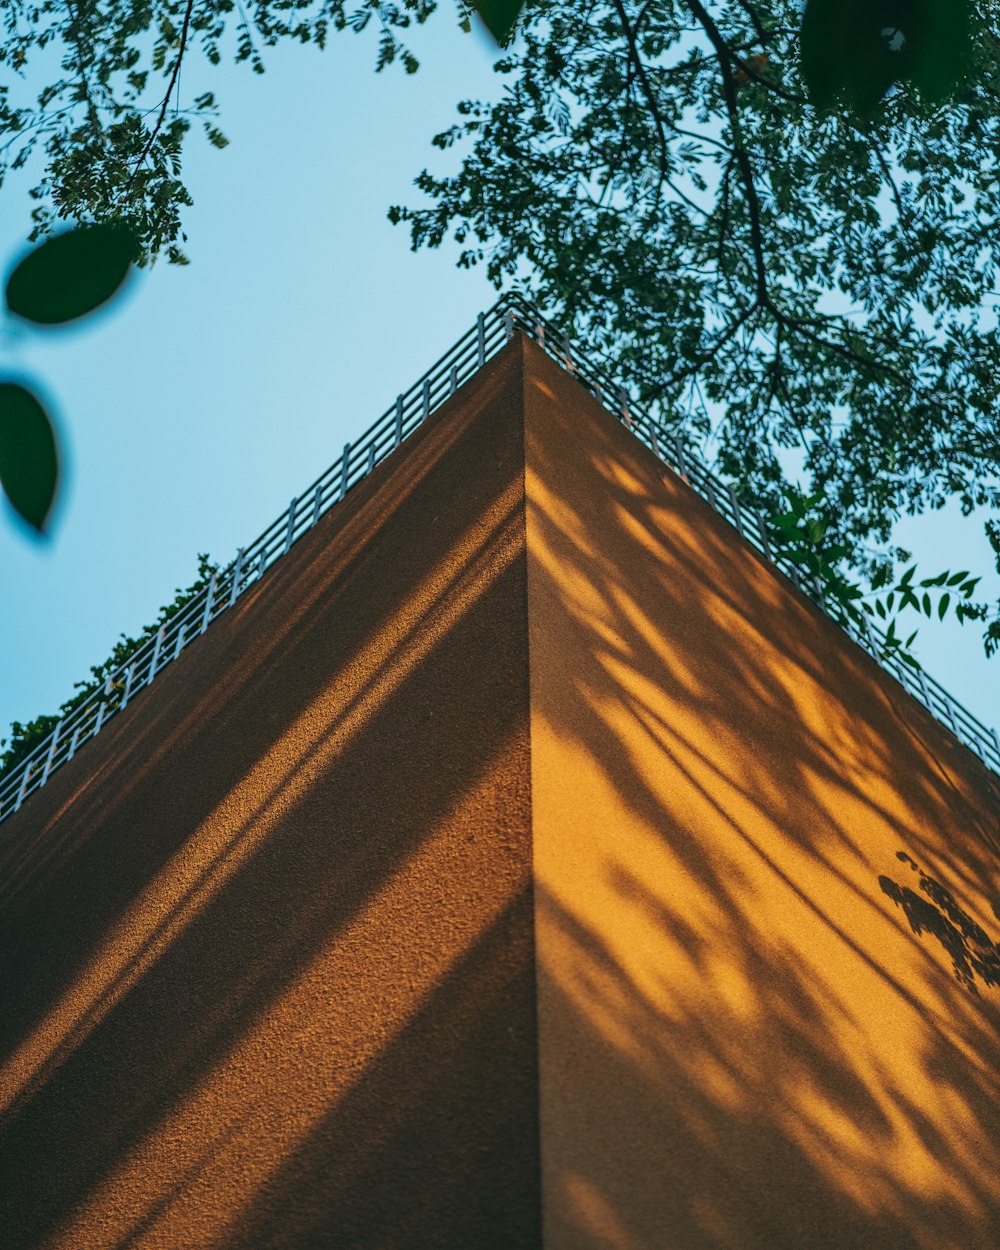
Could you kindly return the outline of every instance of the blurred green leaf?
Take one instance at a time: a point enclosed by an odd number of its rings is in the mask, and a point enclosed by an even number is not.
[[[475,0],[475,7],[481,19],[500,47],[506,45],[512,35],[523,5],[523,0]]]
[[[54,325],[71,321],[90,313],[111,298],[124,282],[136,253],[136,242],[131,232],[121,226],[97,224],[75,227],[49,238],[31,250],[14,269],[7,281],[6,300],[9,311],[37,324]]]
[[[939,620],[943,620],[946,614],[950,600],[950,595],[946,592],[939,601],[938,612]]]
[[[59,476],[59,459],[55,436],[50,419],[40,401],[23,386],[12,382],[0,382],[0,483],[12,505],[25,521],[39,533],[43,533],[55,495]]]
[[[801,28],[801,70],[812,102],[819,108],[832,108],[840,96],[861,115],[872,112],[894,82],[910,79],[929,101],[945,100],[961,83],[973,52],[973,0],[807,0]]]

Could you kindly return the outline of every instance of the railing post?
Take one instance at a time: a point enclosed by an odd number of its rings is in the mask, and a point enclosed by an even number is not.
[[[673,440],[675,463],[678,475],[687,482],[687,475],[683,444],[680,436],[674,436]]]
[[[369,444],[367,463],[367,468],[366,472],[369,474],[373,471],[376,465],[376,446],[374,441]]]
[[[736,527],[741,536],[745,536],[743,527],[741,510],[738,497],[733,487],[728,484],[727,489],[734,514]]]
[[[72,759],[75,753],[78,742],[79,732],[79,725],[74,731],[71,737],[69,748],[67,753],[66,762]]]
[[[633,425],[629,407],[629,397],[624,387],[618,386],[617,393],[621,417],[629,429],[632,429]]]
[[[176,659],[179,655],[182,649],[186,629],[186,625],[182,624],[179,626],[174,651],[173,658]]]
[[[1000,765],[1000,734],[995,727],[989,729],[996,747],[998,765]]]
[[[25,795],[28,783],[32,774],[32,766],[30,762],[26,760],[22,777],[14,807],[14,812],[18,811],[23,802]]]
[[[515,323],[513,313],[508,309],[504,315],[504,322],[507,342],[510,342],[515,336]]]
[[[294,496],[290,503],[287,511],[288,519],[286,529],[284,548],[286,554],[292,545],[294,526],[295,524],[298,500]]]
[[[572,343],[569,334],[562,334],[562,344],[563,358],[566,370],[571,375],[575,375],[575,370],[572,355]]]
[[[63,722],[61,717],[55,727],[52,736],[52,740],[46,756],[41,783],[43,786],[46,782],[50,773],[56,750],[60,732]]]
[[[394,445],[398,446],[402,440],[403,426],[403,409],[404,403],[403,394],[397,395],[395,416]]]
[[[165,625],[162,625],[157,632],[155,638],[149,673],[146,684],[148,685],[152,681],[156,674],[158,662],[165,633]]]
[[[229,606],[234,604],[240,592],[240,584],[242,577],[243,565],[245,549],[241,547],[238,550],[234,565],[232,586],[230,591]]]
[[[200,632],[204,633],[210,623],[216,586],[216,573],[212,573],[206,591],[206,599],[201,624]]]
[[[314,494],[313,505],[310,526],[314,526],[319,519],[322,499],[322,481],[317,483]]]
[[[933,707],[930,692],[922,667],[918,667],[917,671],[917,675],[921,697],[926,707],[933,712]]]
[[[480,368],[484,366],[486,361],[485,322],[485,317],[483,313],[479,313],[477,317],[477,351],[478,365]]]
[[[875,633],[874,627],[869,616],[863,613],[863,618],[866,638],[870,649],[870,653],[877,657],[880,649],[878,639]]]
[[[341,459],[341,474],[338,500],[343,500],[347,492],[349,469],[352,444],[347,442],[344,447]]]
[[[452,365],[450,371],[449,380],[450,394],[454,395],[458,388],[458,369],[457,365]]]
[[[125,687],[124,688],[120,708],[124,709],[127,705],[131,692],[134,677],[135,663],[133,662],[126,671]]]
[[[422,386],[422,411],[421,420],[424,421],[429,417],[431,408],[430,401],[430,379],[425,377]]]
[[[759,510],[753,509],[756,518],[759,535],[763,552],[766,557],[773,562],[773,557],[770,548],[766,524],[763,514]]]

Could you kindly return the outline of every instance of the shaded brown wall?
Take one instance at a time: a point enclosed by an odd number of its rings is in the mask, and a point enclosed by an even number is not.
[[[995,1250],[1000,1242],[1000,1057],[996,948],[999,888],[998,781],[676,478],[536,349],[529,349],[526,391],[532,794],[536,892],[543,1197],[546,1250],[898,1250]]]
[[[499,357],[304,540],[4,826],[0,866],[0,1150],[0,1242],[6,1250],[113,1248],[413,1247],[531,1247],[539,1244],[537,1085],[529,829],[528,690],[520,348]]]

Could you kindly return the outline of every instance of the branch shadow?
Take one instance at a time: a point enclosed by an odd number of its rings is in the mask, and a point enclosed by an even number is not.
[[[987,770],[709,508],[538,352],[529,351],[527,376],[529,602],[531,614],[533,803],[537,878],[543,1165],[547,1246],[628,1248],[775,1247],[993,1247],[1000,1237],[999,1013],[994,996],[973,996],[952,975],[956,951],[968,961],[1000,889],[997,857],[1000,786]],[[962,949],[924,945],[878,884],[903,845],[944,892],[931,900],[960,934]],[[980,946],[980,978],[993,955]]]

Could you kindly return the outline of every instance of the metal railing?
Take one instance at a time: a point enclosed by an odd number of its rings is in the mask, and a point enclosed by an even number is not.
[[[58,722],[53,731],[0,783],[0,822],[10,816],[115,715],[142,691],[310,529],[508,341],[518,329],[528,334],[697,492],[752,545],[825,610],[821,588],[803,583],[794,562],[771,549],[765,519],[699,458],[631,399],[601,368],[576,351],[568,338],[517,296],[504,296],[386,411],[356,440],[345,445],[341,456],[302,493],[291,500],[287,510],[212,578],[174,617],[138,647],[97,692]],[[841,620],[837,623],[990,767],[1000,774],[1000,737],[964,708],[931,677],[885,651],[883,634],[873,624],[863,632]]]

